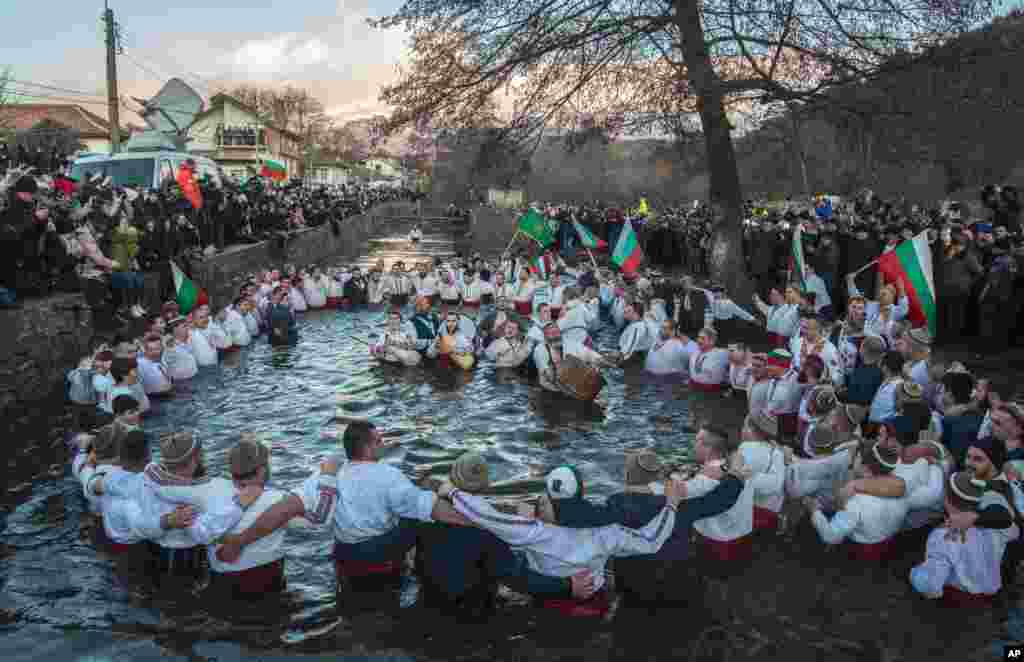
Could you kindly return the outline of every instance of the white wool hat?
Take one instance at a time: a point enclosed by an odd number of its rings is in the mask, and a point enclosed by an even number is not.
[[[577,473],[570,466],[562,466],[551,471],[546,478],[546,490],[548,495],[552,500],[561,499],[568,499],[577,497],[580,493],[581,487],[580,480]]]

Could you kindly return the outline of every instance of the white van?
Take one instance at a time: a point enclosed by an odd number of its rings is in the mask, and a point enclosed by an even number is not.
[[[159,189],[167,179],[174,180],[182,162],[191,158],[196,162],[197,177],[201,178],[205,176],[219,184],[223,184],[224,176],[218,164],[207,157],[192,155],[185,152],[162,150],[152,151],[128,151],[112,155],[88,155],[75,160],[71,168],[71,176],[81,183],[98,174],[104,177],[110,176],[113,187],[139,187],[143,189]]]

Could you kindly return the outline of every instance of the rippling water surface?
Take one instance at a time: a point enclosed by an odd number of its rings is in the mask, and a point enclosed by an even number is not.
[[[272,449],[273,483],[284,488],[297,485],[318,462],[341,449],[320,435],[334,415],[369,418],[400,444],[383,458],[411,475],[445,476],[452,461],[467,450],[481,451],[491,464],[494,492],[512,499],[534,496],[543,489],[542,476],[553,466],[569,461],[582,469],[590,494],[610,494],[621,487],[624,450],[654,448],[671,462],[686,463],[697,419],[712,418],[735,428],[742,415],[743,403],[709,399],[644,379],[636,370],[612,371],[599,408],[553,397],[516,375],[498,372],[485,361],[469,374],[444,373],[432,367],[405,369],[378,365],[355,337],[366,340],[382,328],[384,310],[363,309],[351,312],[312,311],[302,315],[298,346],[273,350],[262,339],[214,368],[205,369],[172,400],[156,403],[156,413],[145,422],[146,434],[154,441],[162,431],[191,428],[202,438],[211,472],[224,473],[226,453],[243,430],[260,433]],[[387,615],[354,622],[338,616],[328,530],[293,530],[288,533],[287,591],[280,601],[254,608],[212,604],[200,596],[156,596],[123,577],[90,543],[89,519],[77,484],[67,475],[34,483],[30,498],[6,516],[6,527],[0,534],[0,652],[4,660],[148,658],[176,655],[191,659],[235,659],[249,655],[242,650],[261,649],[260,659],[275,659],[269,652],[285,653],[334,651],[343,657],[405,659],[405,650],[419,655],[429,643],[465,637],[462,629],[444,627],[416,633]],[[798,560],[776,587],[772,569],[784,571],[785,555],[773,554],[770,571],[756,576],[769,582],[768,589],[754,589],[744,600],[784,602],[782,588],[798,589],[810,601],[800,617],[821,606],[821,586],[839,591],[836,573],[804,576]],[[540,654],[528,621],[502,616],[499,641],[519,655]],[[547,649],[575,652],[583,639],[567,630],[580,624],[561,623]],[[870,618],[878,618],[874,595],[846,605],[846,618],[859,609]],[[906,606],[899,582],[887,577],[882,591],[898,605]],[[595,340],[602,349],[617,345],[616,332],[606,325]],[[493,642],[475,648],[473,656],[498,656]],[[436,659],[449,659],[451,650],[442,646],[429,652]],[[660,635],[671,637],[671,623]]]

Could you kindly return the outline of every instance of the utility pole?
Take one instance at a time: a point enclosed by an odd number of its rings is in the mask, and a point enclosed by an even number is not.
[[[104,16],[106,40],[106,56],[108,104],[108,111],[110,130],[111,153],[116,154],[120,148],[119,101],[117,84],[116,57],[118,48],[117,33],[113,10],[109,8],[106,0]]]

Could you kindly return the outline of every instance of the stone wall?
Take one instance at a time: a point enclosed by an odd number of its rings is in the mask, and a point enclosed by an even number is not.
[[[94,345],[96,334],[93,327],[91,312],[80,294],[59,294],[44,299],[25,301],[20,309],[0,311],[0,419],[4,422],[5,430],[18,419],[41,413],[37,404],[59,397],[63,390],[64,376]]]

